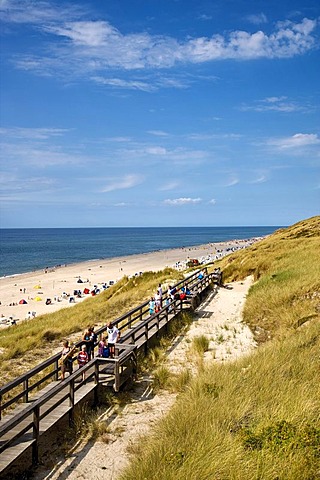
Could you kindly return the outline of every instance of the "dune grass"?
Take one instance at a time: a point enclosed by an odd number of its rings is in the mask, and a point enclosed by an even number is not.
[[[239,280],[251,273],[257,281],[250,290],[245,307],[245,318],[253,327],[269,333],[262,340],[272,337],[251,355],[230,363],[203,366],[178,397],[176,403],[165,418],[159,423],[153,435],[141,441],[135,448],[135,455],[130,466],[121,476],[121,480],[141,479],[192,480],[254,480],[315,480],[320,478],[320,324],[319,263],[320,217],[315,217],[276,233],[247,250],[238,252],[220,262],[225,274],[224,281]]]
[[[320,337],[319,325],[313,323],[284,339],[268,343],[253,355],[231,364],[212,365],[190,383],[185,393],[180,394],[174,407],[150,439],[142,442],[130,468],[121,476],[122,480],[150,478],[156,480],[191,479],[283,479],[290,480],[319,478],[320,458],[320,387],[318,382]]]
[[[263,341],[267,338],[286,334],[312,318],[319,318],[320,294],[319,254],[320,250],[320,215],[298,223],[286,229],[282,229],[258,243],[245,250],[239,251],[221,260],[219,264],[224,273],[224,282],[243,279],[249,275],[253,275],[255,282],[249,292],[244,311],[244,320],[256,335],[256,341]]]

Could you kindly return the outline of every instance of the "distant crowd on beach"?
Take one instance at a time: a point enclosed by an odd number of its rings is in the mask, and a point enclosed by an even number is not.
[[[92,285],[92,280],[78,276],[76,282],[79,286],[70,291],[64,291],[58,295],[44,297],[40,284],[32,287],[38,291],[34,297],[24,286],[18,289],[21,296],[18,300],[7,303],[0,302],[0,306],[11,307],[16,307],[22,304],[26,304],[32,308],[22,315],[27,319],[35,318],[37,309],[35,302],[41,302],[47,306],[61,304],[61,307],[67,304],[71,306],[89,296],[95,296],[106,290],[117,282],[117,279],[106,281]],[[202,265],[214,262],[231,253],[241,249],[245,248],[262,239],[264,237],[257,237],[253,238],[240,240],[232,240],[225,243],[223,248],[224,242],[218,245],[222,247],[218,249],[216,244],[210,244],[203,246],[187,247],[183,247],[182,251],[188,254],[185,260],[174,263],[171,267],[181,271],[185,270],[190,264],[190,260],[196,260],[198,265]],[[19,319],[14,314],[14,308],[13,312],[8,315],[0,314],[0,326],[4,327],[16,324]],[[197,252],[201,249],[203,253],[204,248],[211,252],[206,255],[197,256]],[[123,276],[123,267],[125,260],[119,262],[119,271]],[[131,276],[138,276],[144,273],[140,271]],[[48,267],[45,268],[46,273],[52,270]],[[55,268],[63,267],[67,265],[56,265]],[[45,313],[41,308],[41,314]],[[195,258],[190,259],[191,255]]]
[[[225,248],[219,249],[216,248],[215,253],[211,253],[207,255],[203,256],[197,257],[199,264],[206,264],[211,263],[220,259],[229,254],[242,249],[246,248],[251,245],[260,240],[263,237],[257,237],[253,238],[240,240],[234,240],[227,243],[232,244],[232,246],[226,246]],[[183,261],[179,261],[174,264],[173,267],[179,270],[184,270],[187,268],[190,258],[189,256]],[[213,248],[216,246],[213,244],[209,244],[207,248]],[[192,248],[196,250],[197,246]]]

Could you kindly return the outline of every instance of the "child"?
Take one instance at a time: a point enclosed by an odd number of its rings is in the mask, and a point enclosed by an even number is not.
[[[87,351],[86,345],[83,344],[77,358],[79,369],[83,367],[88,363],[89,359]],[[82,378],[84,381],[85,377],[85,370],[82,375]]]
[[[150,301],[149,302],[149,314],[150,316],[154,314],[155,312],[155,302],[154,297],[151,297]]]
[[[98,356],[104,358],[108,358],[109,356],[109,348],[106,341],[106,338],[103,336],[100,341],[99,343],[98,350]]]

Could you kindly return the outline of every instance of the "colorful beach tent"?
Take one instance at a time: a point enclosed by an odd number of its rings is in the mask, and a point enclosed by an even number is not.
[[[85,294],[89,294],[90,292],[91,291],[87,288],[85,288],[83,292]]]
[[[42,301],[42,298],[38,296],[33,299],[36,301]]]
[[[41,289],[41,286],[39,285],[37,285],[32,288],[36,289]]]
[[[25,299],[21,299],[19,302],[19,304],[27,304],[27,301]]]

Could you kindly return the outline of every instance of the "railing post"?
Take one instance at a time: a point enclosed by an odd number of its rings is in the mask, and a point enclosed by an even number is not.
[[[114,388],[117,393],[119,390],[120,385],[119,370],[119,360],[117,359],[116,358],[114,371],[115,377],[115,379]]]
[[[132,353],[132,374],[133,380],[136,380],[137,376],[137,353],[135,348]]]
[[[58,381],[59,379],[59,359],[56,359],[54,363],[55,367],[55,380]]]
[[[148,349],[148,324],[146,324],[145,327],[145,335],[144,352],[146,356]],[[157,321],[159,321],[159,315],[157,312]]]
[[[74,389],[75,381],[76,380],[72,379],[69,384],[69,404],[70,408],[69,415],[69,425],[71,428],[74,424],[74,407],[75,393]]]
[[[95,385],[94,392],[94,405],[96,406],[98,403],[98,394],[99,376],[99,364],[97,358],[95,361],[94,367],[95,371],[94,378]]]
[[[146,323],[145,326],[145,338],[147,344],[148,338],[148,323]],[[159,320],[159,314],[157,314],[158,322]]]
[[[23,396],[25,404],[26,403],[27,403],[29,399],[28,390],[28,378],[26,378],[23,382],[24,392],[24,396]]]
[[[40,406],[36,405],[33,410],[33,441],[34,439],[32,446],[32,463],[33,465],[37,465],[39,460],[39,426],[40,422],[39,418],[40,412]]]

